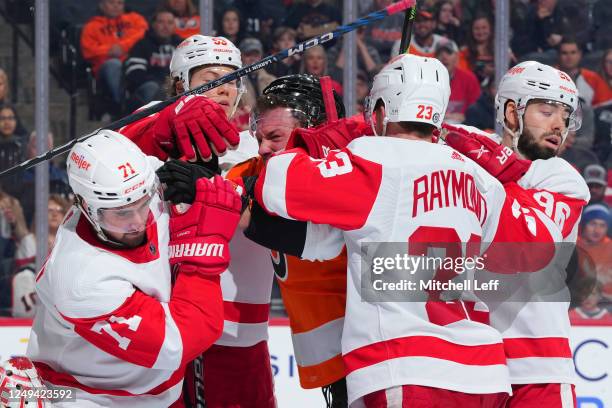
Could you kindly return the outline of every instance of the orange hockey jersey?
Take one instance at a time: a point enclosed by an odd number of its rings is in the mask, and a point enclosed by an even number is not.
[[[314,388],[326,386],[344,377],[344,366],[341,356],[341,338],[344,320],[346,296],[347,268],[346,248],[337,258],[327,261],[309,261],[275,251],[271,255],[275,273],[289,318],[295,355],[302,388]],[[265,164],[260,156],[237,165],[229,171],[226,177],[230,179],[246,176],[257,175]]]

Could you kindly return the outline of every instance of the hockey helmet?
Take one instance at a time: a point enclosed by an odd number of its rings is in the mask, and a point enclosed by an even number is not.
[[[567,110],[566,128],[562,135],[562,142],[567,136],[568,132],[577,130],[581,127],[582,118],[577,87],[572,79],[565,73],[553,67],[534,61],[525,61],[511,68],[501,79],[495,99],[496,121],[503,126],[505,130],[513,134],[513,148],[517,148],[519,138],[523,131],[524,125],[523,117],[529,102],[535,100],[562,106]],[[519,129],[515,132],[508,128],[505,121],[505,109],[508,101],[514,101],[518,114]]]
[[[440,129],[447,108],[450,94],[450,87],[448,71],[440,61],[434,58],[404,54],[395,58],[388,64],[375,76],[372,88],[366,102],[365,112],[366,120],[375,131],[375,121],[371,119],[376,106],[380,100],[385,106],[385,116],[383,120],[383,136],[386,132],[387,122],[417,122],[430,124]]]
[[[101,130],[99,133],[82,142],[76,144],[68,154],[67,169],[70,185],[77,198],[77,203],[102,240],[115,243],[104,231],[123,233],[140,231],[155,222],[164,210],[160,194],[160,185],[155,172],[156,159],[145,155],[132,141],[118,133],[108,130]]]

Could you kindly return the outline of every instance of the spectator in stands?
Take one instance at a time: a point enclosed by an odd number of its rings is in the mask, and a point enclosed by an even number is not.
[[[95,75],[101,82],[108,92],[113,101],[118,105],[121,101],[122,62],[126,59],[129,52],[133,45],[143,37],[148,27],[146,20],[140,14],[133,12],[124,12],[124,0],[100,0],[99,5],[100,14],[93,17],[84,25],[81,36],[81,48],[84,59],[91,64]]]
[[[281,26],[274,31],[273,40],[273,46],[271,52],[273,54],[285,49],[287,49],[296,45],[296,40],[297,34],[295,30],[289,27]],[[300,65],[299,63],[301,56],[295,53],[294,55],[274,64],[269,65],[266,69],[269,73],[277,77],[280,77],[299,73]]]
[[[164,0],[161,6],[161,9],[169,11],[175,16],[175,34],[184,39],[192,35],[200,33],[200,16],[198,15],[198,11],[192,0]]]
[[[263,69],[250,72],[245,78],[244,76],[247,92],[243,97],[245,105],[252,107],[255,105],[255,100],[270,83],[277,78]],[[254,63],[262,59],[263,55],[263,46],[260,40],[255,38],[246,38],[240,43],[239,47],[242,57],[243,67]]]
[[[14,197],[1,190],[0,191],[0,274],[12,274],[15,269],[15,264],[22,265],[31,260],[31,251],[28,251],[32,243],[29,239],[25,239],[29,232],[23,214],[22,208],[18,200]]]
[[[0,169],[3,170],[21,163],[25,159],[24,135],[18,134],[17,124],[18,120],[15,108],[9,105],[4,105],[0,107]],[[18,174],[11,179],[0,179],[0,185],[4,191],[11,195],[15,195],[15,191],[20,186],[21,174]]]
[[[8,77],[5,71],[1,68],[0,69],[0,105],[9,102],[9,88]]]
[[[393,46],[395,42],[401,39],[404,14],[398,13],[376,22],[366,28],[366,42],[377,50],[380,56],[381,60],[386,62],[390,59]],[[372,4],[368,9],[359,14],[361,15],[379,10],[391,4],[392,0],[376,0],[371,2]]]
[[[356,96],[357,104],[355,112],[358,113],[363,113],[365,107],[365,103],[366,99],[369,94],[370,88],[368,75],[360,69],[357,73],[356,88]]]
[[[604,104],[594,110],[594,136],[593,149],[596,153],[599,159],[599,162],[612,169],[612,104]]]
[[[465,114],[465,119],[464,124],[477,127],[478,128],[489,131],[494,131],[495,127],[495,105],[494,101],[496,93],[496,84],[494,78],[490,77],[482,87],[481,95],[473,105],[469,106]]]
[[[468,24],[476,19],[480,15],[494,16],[494,12],[495,0],[452,0],[454,1],[457,13],[461,21],[468,23]]]
[[[47,246],[48,252],[51,252],[54,245],[58,229],[71,206],[71,201],[64,196],[56,194],[50,194],[48,200],[47,213],[48,225],[47,238],[48,236]],[[35,243],[36,230],[33,226],[31,234],[32,239]]]
[[[596,0],[592,10],[592,20],[594,47],[597,50],[604,50],[612,47],[612,24],[609,23],[612,21],[612,2],[609,0]]]
[[[326,3],[322,0],[306,0],[305,2],[296,4],[291,8],[284,24],[297,30],[298,38],[300,41],[334,30],[337,26],[341,24],[342,18],[339,10],[334,6]]]
[[[610,212],[607,206],[600,204],[592,204],[584,208],[581,221],[581,232],[577,242],[577,245],[586,250],[593,260],[596,266],[597,276],[597,280],[602,283],[604,296],[608,301],[612,301],[612,240],[607,235],[610,223]]]
[[[451,93],[448,106],[444,120],[453,123],[463,123],[468,107],[476,102],[480,96],[480,86],[477,78],[472,72],[458,67],[458,61],[459,59],[457,46],[453,40],[444,39],[437,44],[435,52],[435,57],[441,61],[445,66],[449,72]]]
[[[479,14],[472,22],[467,35],[466,45],[460,51],[458,67],[473,72],[481,84],[495,73],[494,58],[494,37],[492,29],[493,25],[490,19],[487,15]]]
[[[602,57],[600,69],[600,74],[607,84],[609,88],[612,88],[612,48],[608,48],[605,52]]]
[[[34,317],[36,301],[35,296],[35,274],[36,272],[34,264],[37,250],[36,241],[35,224],[30,232],[26,231],[17,248],[15,253],[14,270],[17,272],[12,276],[10,288],[12,293],[11,315],[14,317]],[[57,230],[61,224],[66,213],[70,207],[70,201],[58,195],[50,194],[48,202],[47,218],[48,224],[48,242],[47,246],[49,253],[54,245]]]
[[[286,15],[287,1],[283,0],[234,0],[233,7],[239,10],[243,18],[243,31],[245,35],[259,38],[268,49],[273,40],[273,33],[278,24],[284,20]]]
[[[461,26],[461,22],[454,13],[454,6],[452,0],[445,0],[437,3],[435,15],[436,23],[435,33],[450,39],[459,44],[463,42],[463,30]]]
[[[590,164],[584,168],[583,177],[588,185],[591,197],[589,204],[596,204],[604,202],[605,193],[607,185],[607,172],[605,168],[598,164]]]
[[[229,39],[232,43],[236,44],[240,44],[244,37],[244,33],[242,29],[242,20],[240,12],[237,8],[232,7],[223,11],[220,21],[221,22],[220,29],[217,35]]]
[[[410,54],[428,57],[433,57],[435,54],[435,50],[438,43],[445,38],[435,33],[436,23],[433,13],[426,9],[419,9],[415,18],[414,24],[413,37],[409,49]],[[393,56],[397,55],[401,52],[400,48],[401,39],[396,41],[393,47],[392,54]]]
[[[564,36],[573,35],[582,43],[588,42],[590,26],[588,18],[588,8],[585,0],[539,0],[531,6],[528,19],[531,30],[531,42],[533,45],[530,51],[547,52],[554,54],[556,49],[560,44]]]
[[[34,200],[35,194],[35,168],[31,168],[23,171],[23,177],[19,191],[16,196],[22,204],[25,218],[28,225],[31,225],[34,216],[35,204]],[[49,193],[68,197],[72,194],[68,182],[67,172],[62,168],[55,164],[54,160],[48,160],[49,173]],[[36,132],[32,132],[27,147],[27,160],[37,156],[36,145]],[[46,151],[53,149],[53,134],[49,133],[47,139]]]
[[[358,69],[365,71],[371,78],[377,73],[379,68],[382,64],[381,58],[376,48],[368,44],[365,40],[366,29],[362,27],[357,30],[356,42],[357,48],[357,59]],[[327,57],[329,61],[335,62],[333,66],[335,68],[332,76],[337,80],[341,80],[341,74],[345,65],[345,58],[344,41],[339,41],[338,43],[327,51]]]
[[[130,113],[153,100],[164,99],[163,86],[168,73],[171,59],[176,46],[183,40],[175,32],[175,19],[173,14],[166,10],[162,9],[155,12],[151,21],[151,27],[147,32],[144,38],[139,41],[133,46],[125,63],[125,85],[130,94],[127,107]]]
[[[511,0],[510,5],[510,10],[511,14],[510,21],[510,27],[512,28],[512,32],[510,45],[513,52],[518,58],[526,54],[535,50],[535,46],[532,39],[533,31],[532,23],[530,13],[530,0]]]
[[[323,46],[317,45],[306,50],[303,55],[301,63],[300,73],[309,74],[318,77],[329,75],[327,54]],[[336,81],[332,79],[332,87],[338,94],[342,95],[343,92],[342,85]]]
[[[573,79],[576,84],[580,97],[586,105],[596,107],[608,103],[612,101],[612,91],[604,79],[599,76],[596,72],[580,67],[582,56],[582,51],[576,39],[568,37],[562,39],[559,46],[559,69],[565,72]]]
[[[580,306],[570,311],[570,317],[572,320],[589,319],[594,319],[600,321],[605,321],[612,324],[612,314],[604,307],[602,307],[602,284],[598,281],[594,286],[591,293],[580,305]]]

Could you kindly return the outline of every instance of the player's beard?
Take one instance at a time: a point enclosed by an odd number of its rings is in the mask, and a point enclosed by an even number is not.
[[[524,157],[530,160],[544,159],[548,159],[556,156],[561,144],[555,149],[539,146],[534,135],[528,128],[524,128],[518,142],[518,150]],[[544,140],[546,137],[557,134],[557,132],[547,132],[540,137],[540,140]]]

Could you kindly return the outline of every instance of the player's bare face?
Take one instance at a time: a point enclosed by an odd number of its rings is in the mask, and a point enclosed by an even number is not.
[[[151,214],[150,208],[151,196],[146,196],[133,203],[120,207],[111,209],[101,210],[100,219],[102,227],[106,235],[113,240],[129,247],[135,247],[141,245],[145,239],[147,223]]]
[[[257,125],[255,135],[259,143],[259,153],[265,161],[275,153],[283,150],[286,146],[293,129],[299,126],[299,121],[294,117],[291,109],[281,107],[262,113],[257,121]]]
[[[535,102],[529,104],[526,109],[523,119],[524,125],[523,132],[519,139],[518,146],[520,152],[526,157],[531,160],[542,159],[547,159],[557,155],[561,146],[563,140],[562,136],[566,129],[570,114],[569,109],[565,105]]]
[[[228,117],[231,114],[238,94],[238,85],[237,81],[232,81],[232,82],[222,85],[204,93],[208,97],[220,105],[221,105]],[[225,66],[208,66],[192,72],[190,79],[190,89],[194,89],[196,87],[217,79],[234,71],[234,68]]]

